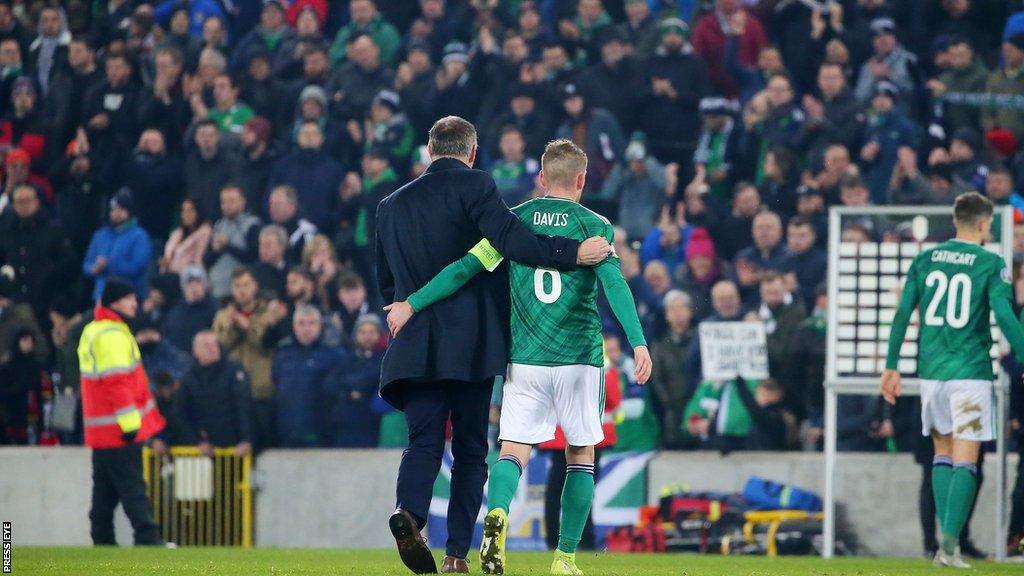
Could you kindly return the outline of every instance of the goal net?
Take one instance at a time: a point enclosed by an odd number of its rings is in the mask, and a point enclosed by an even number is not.
[[[825,376],[825,512],[823,556],[830,557],[835,553],[835,509],[836,497],[838,404],[840,394],[878,395],[878,382],[884,368],[890,329],[899,301],[905,275],[916,255],[954,236],[951,207],[836,207],[829,212],[828,333]],[[1006,449],[1003,431],[1007,396],[1006,379],[997,363],[1002,350],[1009,350],[992,318],[994,344],[991,353],[998,378],[996,388],[997,443],[996,504],[996,555],[1001,560],[1005,557]],[[918,311],[914,311],[900,355],[899,368],[903,376],[903,395],[917,394]],[[993,239],[985,244],[987,249],[1004,257],[1008,266],[1012,265],[1013,212],[1011,207],[998,208],[993,223]]]

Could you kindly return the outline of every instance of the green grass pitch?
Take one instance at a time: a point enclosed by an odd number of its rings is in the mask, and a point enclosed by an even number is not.
[[[405,576],[409,574],[400,563],[395,552],[383,550],[236,549],[48,548],[15,546],[13,552],[13,575],[85,576],[213,575],[224,576],[272,575],[319,576],[338,575]],[[650,555],[580,552],[577,563],[588,576],[906,576],[961,573],[972,576],[1024,574],[1024,565],[977,562],[973,570],[961,572],[933,568],[928,561],[921,559],[838,559],[827,561],[812,557],[778,558],[665,554]],[[509,555],[509,576],[546,575],[551,557],[549,553],[514,552]],[[471,574],[481,574],[476,561],[471,563]],[[441,552],[434,555],[440,560]]]

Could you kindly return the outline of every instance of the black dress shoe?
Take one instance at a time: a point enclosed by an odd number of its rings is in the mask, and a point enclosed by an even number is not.
[[[441,573],[454,573],[469,574],[468,562],[464,559],[458,558],[451,556],[445,556],[442,563]]]
[[[437,573],[436,563],[425,541],[421,536],[415,521],[409,513],[400,509],[396,509],[389,519],[389,527],[395,539],[400,557],[407,568],[416,574],[432,574]]]

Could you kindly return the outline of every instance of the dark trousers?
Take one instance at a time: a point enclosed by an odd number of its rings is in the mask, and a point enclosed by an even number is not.
[[[409,445],[403,453],[396,486],[397,506],[410,513],[422,528],[428,516],[434,483],[440,468],[445,442],[446,421],[451,417],[453,461],[447,522],[448,536],[445,554],[465,559],[470,548],[473,530],[481,504],[487,473],[486,457],[488,449],[487,436],[488,415],[494,379],[482,382],[441,381],[405,384],[401,392],[401,401],[409,431]]]
[[[932,472],[932,464],[922,465],[922,479],[919,491],[919,521],[922,529],[923,547],[926,552],[933,553],[939,548],[935,537],[937,526],[936,508],[931,478]],[[964,543],[970,540],[970,521],[973,516],[984,478],[983,472],[984,460],[984,444],[977,460],[978,473],[977,478],[977,489],[970,509],[960,536],[960,542]]]
[[[558,546],[560,527],[561,497],[565,482],[567,473],[566,469],[567,463],[564,451],[550,451],[550,465],[545,492],[544,513],[546,537],[546,542],[549,549],[554,549]],[[580,550],[595,550],[595,537],[591,510],[584,528],[579,545]],[[600,471],[600,455],[599,450],[595,455],[594,473],[595,479],[599,477]]]
[[[141,448],[137,443],[127,447],[107,449],[96,449],[92,451],[93,483],[92,498],[90,514],[91,536],[95,545],[116,545],[113,518],[115,507],[120,502],[133,527],[135,545],[163,545],[158,527],[150,512],[150,503],[143,478]]]
[[[1019,458],[1018,462],[1016,479],[1014,485],[1011,495],[1012,508],[1010,518],[1008,534],[1012,537],[1013,535],[1024,534],[1024,440],[1017,440],[1021,443],[1018,449]]]

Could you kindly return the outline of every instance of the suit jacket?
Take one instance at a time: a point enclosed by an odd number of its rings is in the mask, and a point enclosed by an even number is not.
[[[463,256],[483,236],[506,257],[531,266],[573,270],[580,242],[566,238],[536,236],[506,207],[490,175],[449,157],[435,160],[422,175],[382,200],[377,207],[377,282],[385,302],[403,301],[449,264]],[[399,381],[415,383],[442,380],[477,382],[505,373],[509,346],[509,292],[507,274],[504,266],[492,273],[479,274],[454,295],[415,315],[386,350],[381,371],[381,397],[400,409],[402,386],[391,385]]]

